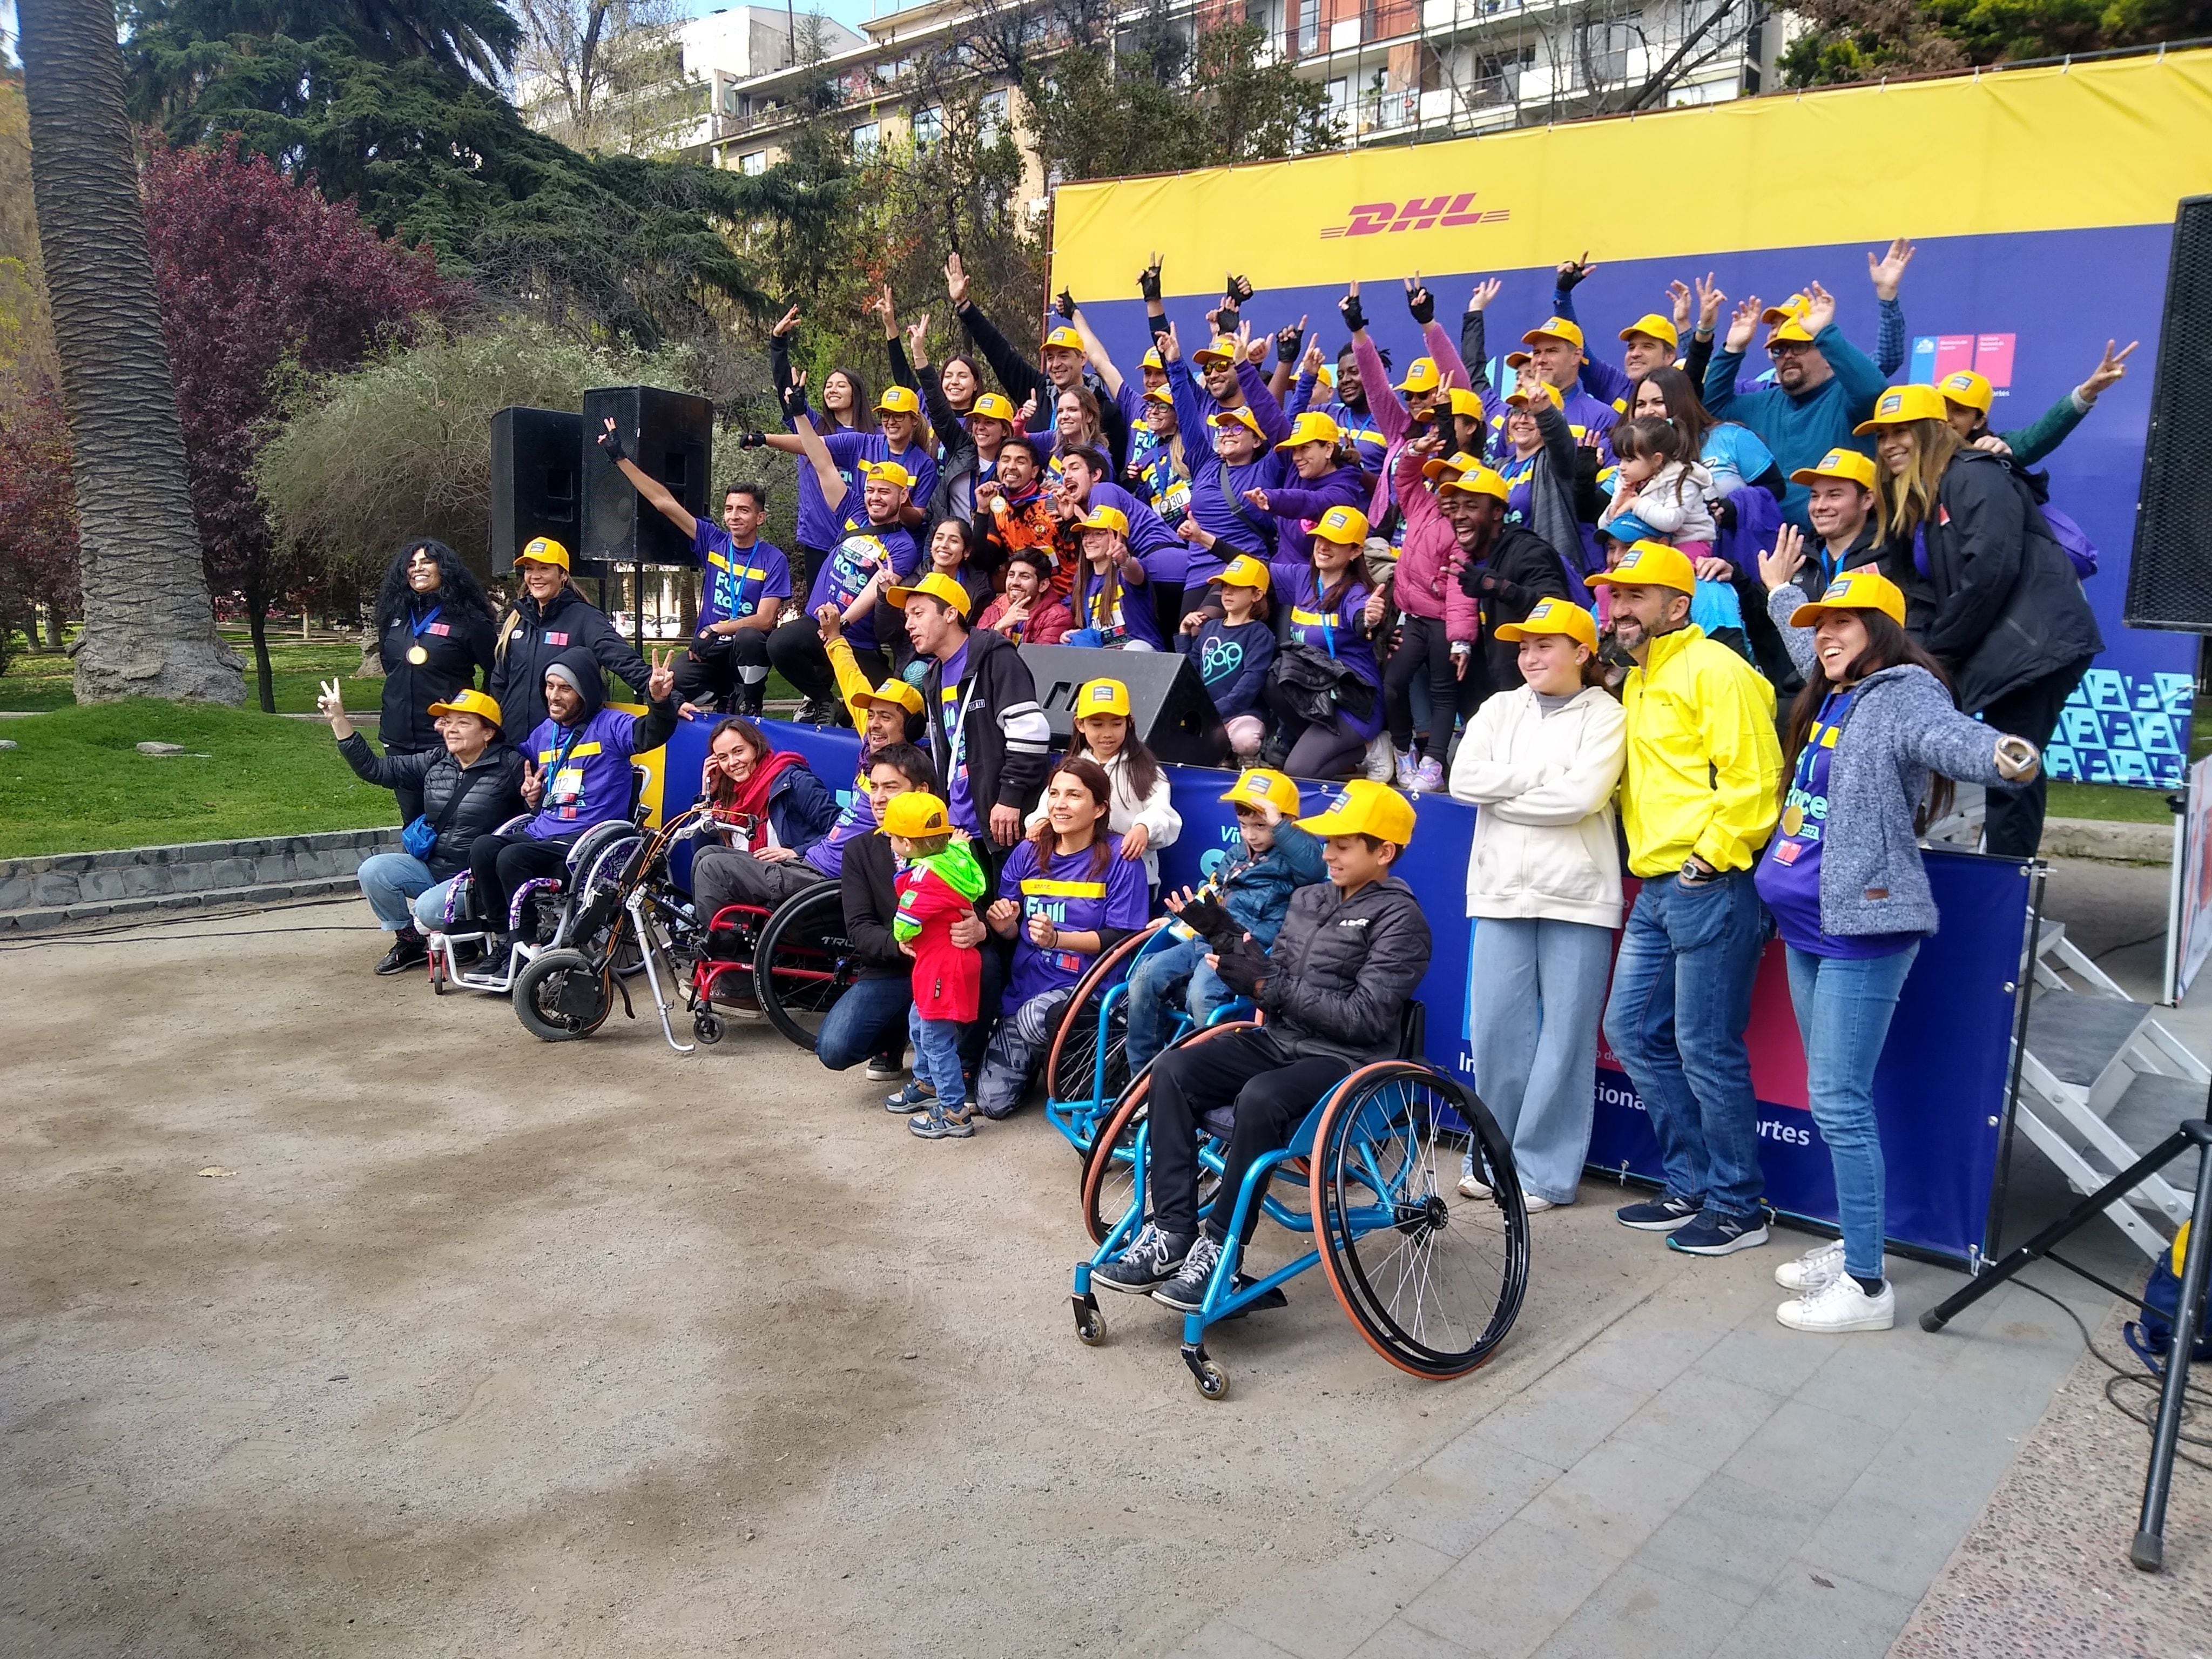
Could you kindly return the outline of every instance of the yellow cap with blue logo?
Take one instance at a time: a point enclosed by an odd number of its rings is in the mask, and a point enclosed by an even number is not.
[[[1880,611],[1901,627],[1905,620],[1905,602],[1901,590],[1892,580],[1870,567],[1862,567],[1839,573],[1819,600],[1796,607],[1790,616],[1790,625],[1799,628],[1813,626],[1828,611],[1849,610]]]

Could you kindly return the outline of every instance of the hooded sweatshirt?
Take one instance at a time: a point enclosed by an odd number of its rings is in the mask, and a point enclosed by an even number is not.
[[[915,947],[912,995],[921,1019],[965,1022],[976,1018],[980,998],[981,957],[976,948],[955,945],[950,935],[954,924],[974,915],[974,902],[985,892],[988,880],[966,838],[956,836],[943,850],[915,859],[901,869],[894,884],[899,904],[891,927],[895,939]]]
[[[569,838],[599,823],[628,817],[632,807],[631,757],[663,746],[676,728],[676,714],[670,700],[654,703],[647,715],[638,717],[605,708],[603,672],[592,650],[579,647],[562,650],[552,661],[574,678],[583,704],[573,722],[564,725],[548,716],[532,732],[522,751],[544,777],[545,787],[539,809],[523,832],[536,840]]]

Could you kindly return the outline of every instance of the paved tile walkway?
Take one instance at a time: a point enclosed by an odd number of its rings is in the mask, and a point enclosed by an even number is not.
[[[1895,1261],[1900,1328],[1879,1336],[1810,1337],[1776,1324],[1773,1267],[1810,1241],[1778,1230],[1773,1245],[1716,1261],[1687,1262],[1658,1294],[1371,1498],[1349,1549],[1325,1570],[1267,1584],[1210,1625],[1183,1650],[1189,1659],[1586,1656],[1662,1659],[1779,1653],[1808,1659],[1885,1655],[2081,1351],[2078,1333],[2060,1310],[2027,1291],[2006,1286],[1936,1336],[1911,1322],[1962,1282],[1955,1273]],[[2038,1280],[2070,1299],[2094,1327],[2106,1304],[2047,1271]]]

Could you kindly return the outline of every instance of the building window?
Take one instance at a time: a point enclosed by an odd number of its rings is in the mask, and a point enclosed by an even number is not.
[[[912,118],[912,135],[916,151],[926,155],[942,140],[944,131],[943,111],[939,106],[926,106],[915,110]]]
[[[1311,54],[1319,49],[1321,39],[1321,0],[1300,0],[1297,33],[1298,50],[1301,55]]]
[[[993,144],[1008,131],[1009,93],[1003,88],[985,94],[978,102],[978,135],[980,142],[986,146]]]
[[[859,125],[851,129],[850,137],[852,152],[855,158],[865,159],[873,157],[880,146],[880,125],[875,121]]]
[[[767,154],[764,149],[744,153],[739,157],[738,169],[744,176],[759,176],[767,170]]]
[[[1630,52],[1641,42],[1640,18],[1632,17],[1626,21],[1585,25],[1581,31],[1581,64],[1586,84],[1595,90],[1617,85],[1626,79]]]

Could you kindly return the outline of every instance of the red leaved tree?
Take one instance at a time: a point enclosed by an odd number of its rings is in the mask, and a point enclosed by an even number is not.
[[[264,624],[272,601],[294,589],[314,585],[311,551],[279,549],[255,493],[252,465],[272,429],[288,377],[346,370],[386,343],[405,343],[427,322],[453,311],[460,295],[436,270],[431,254],[379,236],[349,204],[326,203],[308,177],[289,177],[263,155],[240,156],[234,136],[214,149],[151,148],[143,167],[149,241],[188,459],[192,501],[212,592],[240,596],[254,644],[261,708],[275,708]]]
[[[43,371],[33,369],[0,381],[0,633],[19,624],[34,646],[37,642],[33,609],[43,605],[46,613],[46,643],[51,650],[62,647],[62,622],[78,605],[78,543],[68,429],[59,389]],[[0,638],[0,664],[6,659],[5,638]]]

